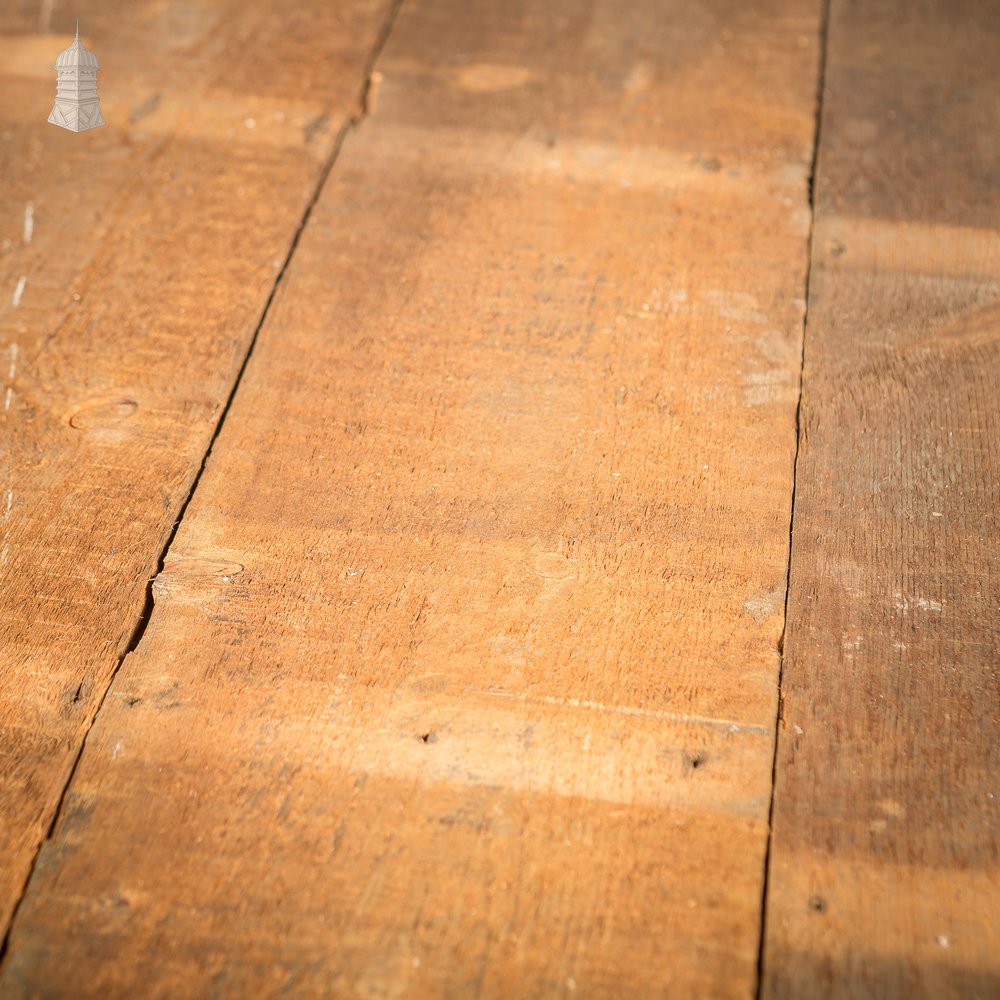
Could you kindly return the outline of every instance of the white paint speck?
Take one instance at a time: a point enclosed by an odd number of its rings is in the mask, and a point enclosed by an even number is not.
[[[895,593],[895,607],[899,610],[907,611],[911,608],[918,608],[924,610],[939,612],[943,610],[943,602],[933,599]]]
[[[793,728],[796,735],[803,735],[804,731],[802,727],[796,724]]]
[[[577,986],[575,979],[572,977],[568,977],[566,981],[566,986],[568,991],[572,992],[576,990]]]
[[[11,302],[12,307],[17,307],[21,299],[26,283],[26,276],[21,276],[18,281],[13,294]]]
[[[7,383],[13,383],[16,373],[18,353],[18,344],[12,343],[9,348],[9,362]],[[13,395],[13,388],[9,384],[5,392],[4,407],[5,412],[9,410]]]
[[[112,754],[112,759],[115,759],[121,752],[123,748],[123,742],[120,740],[115,743]]]
[[[932,517],[943,517],[943,513],[935,511],[932,511],[931,514]]]
[[[939,935],[936,940],[938,945],[942,948],[949,948],[951,943],[949,939],[946,935]]]
[[[31,242],[33,234],[33,218],[34,212],[33,207],[33,203],[29,201],[26,205],[25,210],[23,228],[23,243],[28,244]]]
[[[244,120],[244,124],[246,128],[251,129],[256,126],[256,121],[253,117],[249,117]]]
[[[10,515],[12,507],[12,501],[13,493],[12,489],[8,489],[5,494],[4,499],[4,505],[3,520],[6,521]]]

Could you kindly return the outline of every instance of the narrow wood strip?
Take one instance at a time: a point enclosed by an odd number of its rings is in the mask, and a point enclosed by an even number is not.
[[[0,939],[51,821],[86,731],[144,609],[150,579],[193,481],[280,268],[340,126],[355,110],[367,58],[385,13],[383,2],[332,4],[295,0],[276,8],[233,1],[209,5],[102,3],[99,10],[79,9],[83,37],[101,61],[98,87],[107,126],[76,135],[45,123],[54,95],[53,62],[72,37],[71,11],[49,7],[49,24],[39,24],[37,5],[21,5],[0,22],[1,128],[0,257]]]
[[[1000,994],[1000,547],[1000,465],[996,443],[1000,434],[1000,113],[1000,16],[991,4],[888,0],[866,6],[834,0],[820,150],[795,513],[764,970],[767,997],[991,997]]]

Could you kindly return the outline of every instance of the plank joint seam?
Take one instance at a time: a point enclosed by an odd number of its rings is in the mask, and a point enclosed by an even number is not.
[[[773,835],[774,813],[780,731],[783,709],[783,685],[785,661],[785,642],[788,617],[788,605],[791,579],[798,463],[801,445],[801,432],[806,336],[808,327],[816,211],[817,166],[821,139],[826,76],[831,0],[822,0],[819,27],[816,90],[812,155],[808,180],[808,198],[810,214],[809,231],[806,242],[806,262],[803,297],[805,304],[803,312],[797,400],[795,412],[795,446],[792,467],[792,483],[789,517],[788,545],[782,630],[779,640],[778,698],[775,720],[768,822],[761,893],[756,984],[754,993],[756,1000],[760,1000],[764,989],[766,926],[766,916]]]

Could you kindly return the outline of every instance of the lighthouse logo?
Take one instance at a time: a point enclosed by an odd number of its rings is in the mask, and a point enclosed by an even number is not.
[[[49,117],[48,122],[72,131],[80,132],[106,124],[100,110],[96,79],[99,65],[96,55],[82,45],[79,35],[79,22],[77,22],[77,32],[73,43],[58,56],[55,65],[57,76],[57,91],[54,105]]]

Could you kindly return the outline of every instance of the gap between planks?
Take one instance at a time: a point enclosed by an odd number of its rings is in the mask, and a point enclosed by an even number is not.
[[[63,815],[65,800],[86,747],[92,729],[124,660],[138,647],[148,626],[153,610],[153,583],[164,566],[164,561],[201,479],[216,442],[220,435],[275,297],[296,252],[303,233],[349,133],[374,112],[376,95],[380,76],[375,73],[375,66],[390,36],[404,0],[390,0],[383,22],[365,62],[354,111],[340,128],[293,235],[264,305],[233,383],[187,493],[159,554],[156,570],[148,581],[144,608],[94,710],[62,787],[56,807],[43,841],[51,840]],[[6,956],[13,927],[35,870],[42,844],[36,851],[0,943],[0,964]]]
[[[783,709],[783,685],[785,662],[785,647],[794,537],[795,505],[799,455],[801,442],[801,419],[807,334],[809,318],[810,293],[816,213],[817,166],[822,132],[830,14],[832,0],[822,0],[819,28],[816,91],[812,155],[808,180],[808,196],[810,219],[807,240],[803,297],[805,304],[803,314],[797,400],[795,414],[795,448],[793,460],[789,521],[788,545],[782,630],[779,642],[778,694],[774,733],[770,799],[768,811],[768,824],[761,895],[757,968],[757,977],[754,993],[756,1000],[760,1000],[763,990],[767,901],[769,888],[780,731]]]

